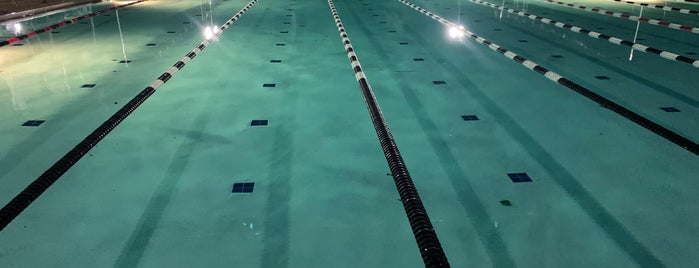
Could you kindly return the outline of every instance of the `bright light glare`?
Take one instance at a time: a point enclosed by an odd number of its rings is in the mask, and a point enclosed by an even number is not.
[[[22,26],[18,23],[16,23],[13,25],[15,34],[17,34],[21,32],[22,28]]]
[[[207,39],[207,40],[212,38],[214,34],[214,33],[211,27],[207,26],[206,28],[205,26],[204,33],[205,39]]]
[[[454,39],[460,39],[464,37],[465,35],[463,26],[459,26],[458,28],[455,27],[451,27],[449,30],[449,36]]]
[[[217,33],[221,30],[217,27],[215,27],[213,31],[213,33]]]

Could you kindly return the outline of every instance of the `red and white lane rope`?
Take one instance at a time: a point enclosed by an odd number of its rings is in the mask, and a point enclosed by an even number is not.
[[[612,1],[630,4],[634,5],[647,7],[652,8],[661,9],[667,11],[674,11],[686,14],[699,14],[699,11],[687,9],[678,8],[660,5],[656,5],[645,3],[638,3],[630,1],[618,0],[612,0]]]
[[[467,30],[462,27],[424,9],[404,0],[397,0],[400,2],[452,29],[460,31],[477,42],[488,47],[492,50],[502,54],[506,57],[519,63],[523,66],[540,74],[552,81],[564,86],[589,99],[597,103],[602,107],[608,109],[646,129],[685,149],[699,156],[699,144],[640,115],[598,94],[536,63],[514,53]]]
[[[523,17],[526,17],[532,20],[537,20],[547,24],[553,25],[559,28],[566,29],[578,33],[586,34],[587,36],[598,39],[606,40],[610,43],[618,45],[628,46],[635,50],[658,55],[665,59],[687,63],[699,69],[699,60],[683,56],[670,52],[661,50],[611,36],[572,25],[560,22],[521,11],[502,7],[491,3],[478,0],[468,0],[470,1],[479,4],[502,10],[503,9],[509,13],[516,14]]]
[[[63,21],[41,29],[18,36],[16,36],[0,42],[0,47],[11,45],[17,43],[22,40],[30,38],[42,33],[51,31],[58,28],[62,27],[66,25],[73,24],[79,21],[122,8],[123,8],[143,2],[148,0],[137,0],[137,1],[130,3],[101,10],[88,14],[68,20]]]
[[[621,13],[615,12],[598,8],[592,8],[576,4],[571,3],[567,3],[551,0],[545,0],[549,2],[569,7],[572,7],[591,12],[627,19],[634,21],[639,21],[654,25],[668,27],[672,29],[687,31],[692,33],[699,34],[699,28],[692,26],[688,25],[684,25],[663,21],[642,17],[630,15],[631,14]]]

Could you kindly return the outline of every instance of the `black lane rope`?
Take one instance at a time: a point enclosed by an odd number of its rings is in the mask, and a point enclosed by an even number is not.
[[[665,59],[673,61],[677,61],[689,64],[696,68],[699,68],[699,60],[679,55],[675,53],[658,49],[618,38],[572,25],[560,22],[547,18],[542,17],[524,12],[500,6],[487,2],[479,0],[468,0],[471,2],[497,9],[506,11],[510,13],[514,14],[547,24],[553,25],[559,28],[569,30],[573,32],[585,34],[590,37],[605,40],[613,44],[630,47],[635,50],[652,54],[655,54]]]
[[[51,31],[58,28],[62,27],[66,25],[73,24],[79,21],[96,16],[100,14],[110,12],[122,8],[137,4],[148,0],[139,0],[134,2],[101,10],[85,15],[60,22],[35,31],[24,34],[25,35],[16,36],[0,42],[0,47],[11,45],[17,43],[22,40],[30,38],[42,33]]]
[[[506,49],[479,36],[441,17],[411,3],[404,0],[397,0],[400,2],[429,17],[447,26],[462,32],[467,36],[497,52],[501,53],[508,58],[515,61],[557,83],[564,86],[589,99],[597,103],[602,107],[608,109],[645,128],[690,152],[699,155],[699,144],[684,137],[610,100],[566,78]]]
[[[117,126],[160,87],[170,79],[176,72],[180,70],[201,51],[223,32],[229,26],[238,19],[258,1],[252,0],[232,18],[228,20],[212,38],[205,40],[192,50],[183,58],[177,62],[166,72],[159,77],[101,125],[55,163],[0,210],[0,231],[1,231],[56,181],[76,163],[91,149]]]
[[[356,54],[352,46],[332,0],[327,0],[337,26],[357,81],[361,90],[386,159],[390,169],[402,203],[424,262],[425,267],[450,267],[446,256],[439,241],[428,215],[397,146],[383,115],[377,100],[362,69]]]

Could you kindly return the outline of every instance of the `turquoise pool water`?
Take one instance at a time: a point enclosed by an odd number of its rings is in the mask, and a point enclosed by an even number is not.
[[[0,267],[420,267],[424,266],[326,0],[259,1],[106,137],[0,233]],[[471,39],[451,40],[446,27],[397,1],[338,1],[334,3],[413,178],[452,267],[627,267],[644,266],[693,267],[699,234],[697,198],[699,157]],[[205,26],[221,25],[249,2],[241,1],[179,1],[148,1],[53,30],[0,49],[0,203],[6,204],[80,141],[203,40]],[[555,72],[695,142],[699,140],[699,99],[697,67],[637,51],[629,62],[630,49],[468,1],[410,1]],[[542,1],[505,1],[505,6],[632,41],[637,23]],[[637,43],[698,59],[699,34],[641,23]],[[105,3],[21,22],[23,33],[112,5]],[[642,16],[699,27],[699,16],[645,8]],[[575,1],[582,5],[638,15],[640,7],[611,1]],[[255,182],[253,193],[231,193],[234,183]],[[532,181],[515,183],[507,174],[526,173]],[[3,40],[13,36],[12,26],[3,26]],[[28,120],[44,120],[39,126],[21,126]],[[267,126],[250,126],[252,120],[268,120]],[[699,10],[696,4],[666,4]],[[464,120],[461,116],[475,116],[478,120]]]

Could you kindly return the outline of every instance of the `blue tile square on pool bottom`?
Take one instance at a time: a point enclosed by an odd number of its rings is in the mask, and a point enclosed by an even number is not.
[[[270,60],[271,63],[280,63],[283,61],[279,60]]]
[[[173,33],[177,33],[174,31],[170,31],[166,32],[172,34]]]
[[[532,182],[531,178],[525,173],[509,173],[507,174],[514,183],[528,182]]]
[[[280,31],[280,33],[288,33],[288,31]]]
[[[465,121],[476,121],[480,119],[475,115],[462,115],[461,118]]]
[[[268,124],[268,120],[252,120],[250,124],[252,126],[267,126]]]
[[[146,44],[146,46],[155,46],[158,44],[153,43],[150,43]]]
[[[232,192],[235,193],[252,193],[254,189],[254,183],[234,183],[233,185]]]
[[[276,46],[285,46],[285,44],[283,43],[277,43]]]
[[[93,88],[97,85],[95,84],[84,84],[80,87],[83,88]]]
[[[38,126],[42,124],[46,120],[29,120],[22,124],[22,126]]]
[[[266,83],[268,84],[263,84],[263,87],[276,87],[276,84],[272,83]]]
[[[660,107],[660,109],[666,112],[680,112],[680,110],[674,107]]]
[[[596,76],[594,77],[600,80],[606,80],[610,79],[609,77],[605,76]]]
[[[408,43],[406,42],[400,42],[399,45],[408,45]]]
[[[444,81],[439,80],[441,81],[433,81],[432,80],[433,84],[438,85],[446,84],[446,82]]]
[[[422,58],[415,58],[412,60],[417,61],[424,61],[424,59]]]

